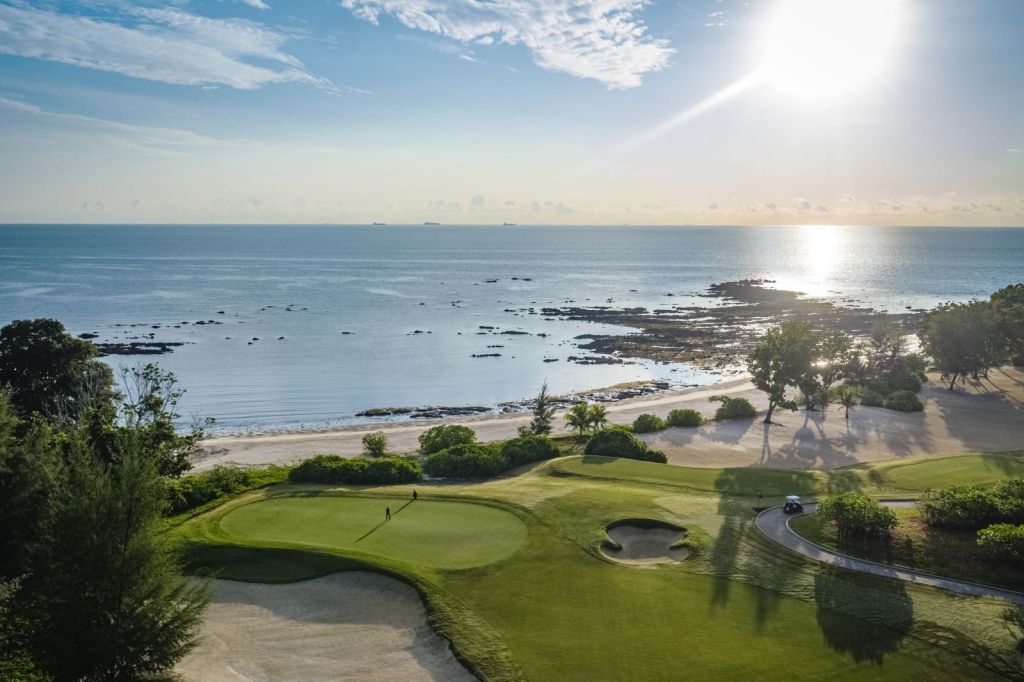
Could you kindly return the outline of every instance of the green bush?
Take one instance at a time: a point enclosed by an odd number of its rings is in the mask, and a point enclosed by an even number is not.
[[[998,523],[1024,523],[1024,479],[1008,479],[991,488],[987,488],[977,485],[957,485],[927,490],[919,497],[918,506],[925,522],[932,526],[967,529],[975,529]]]
[[[884,405],[885,398],[882,394],[875,390],[870,388],[866,388],[861,395],[860,400],[861,405],[869,407],[883,407]]]
[[[434,453],[427,458],[424,469],[431,477],[463,479],[479,479],[492,477],[510,468],[510,462],[504,454],[489,445],[477,443],[467,443],[454,446]]]
[[[704,423],[704,419],[701,413],[694,409],[687,408],[685,409],[675,409],[670,411],[667,416],[666,422],[667,426],[678,427],[696,427],[700,426]]]
[[[419,436],[420,452],[425,455],[429,455],[458,445],[472,444],[476,442],[476,433],[468,427],[459,425],[439,425],[429,429]]]
[[[417,462],[396,457],[387,457],[376,459],[349,459],[334,455],[318,455],[301,463],[289,473],[289,480],[293,482],[314,483],[340,483],[356,485],[372,485],[415,482],[421,479],[421,467]]]
[[[665,421],[656,415],[650,414],[641,414],[633,421],[632,428],[635,433],[647,433],[660,431],[665,429],[666,425]]]
[[[648,445],[630,432],[622,428],[609,428],[598,432],[588,442],[585,448],[585,454],[599,456],[624,458],[661,463],[667,462],[667,458],[662,452],[650,449]]]
[[[886,409],[904,412],[915,412],[924,410],[923,405],[915,393],[908,390],[898,390],[889,394],[884,401],[884,406]]]
[[[373,457],[383,457],[387,456],[387,448],[388,444],[385,432],[374,432],[365,434],[362,438],[363,452],[367,455]]]
[[[1007,560],[1017,564],[1024,563],[1024,525],[1018,525],[1006,523],[1001,523],[988,526],[978,532],[977,543],[987,554],[996,559]]]
[[[757,413],[756,409],[748,399],[742,397],[720,396],[712,396],[709,401],[721,403],[715,414],[715,420],[725,420],[747,418],[755,417]]]
[[[514,467],[533,462],[550,459],[559,455],[559,451],[550,438],[539,435],[529,434],[505,442],[501,449],[501,454],[508,460],[510,467]]]
[[[217,466],[210,470],[176,479],[167,479],[168,499],[168,513],[172,515],[181,513],[200,506],[220,497],[240,492],[252,486],[253,482],[250,470],[223,466]]]
[[[881,505],[876,499],[856,492],[849,492],[820,501],[818,508],[819,518],[835,523],[837,531],[837,539],[842,543],[870,538],[877,539],[887,538],[892,528],[896,526],[897,520],[895,513],[890,509]]]

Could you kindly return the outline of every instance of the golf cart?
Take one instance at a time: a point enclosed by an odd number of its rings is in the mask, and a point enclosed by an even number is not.
[[[783,506],[783,512],[786,514],[796,514],[803,513],[804,509],[799,496],[793,495],[788,495]]]

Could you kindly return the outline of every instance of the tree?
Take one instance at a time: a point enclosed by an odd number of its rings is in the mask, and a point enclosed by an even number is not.
[[[366,433],[362,438],[363,452],[367,455],[373,457],[383,457],[387,455],[387,450],[388,444],[386,434],[383,432]]]
[[[52,417],[60,413],[76,418],[83,412],[83,392],[107,401],[112,397],[112,373],[107,366],[96,360],[98,352],[93,343],[70,336],[58,320],[41,318],[30,320],[17,320],[0,329],[0,387],[8,386],[13,404],[24,417],[36,412]]]
[[[941,305],[925,315],[920,335],[923,348],[941,373],[943,380],[949,382],[949,390],[953,389],[958,379],[969,375],[976,376],[998,362],[1002,352],[1001,336],[998,331],[998,319],[992,305],[986,301],[972,301],[968,303],[953,303]]]
[[[552,423],[556,409],[556,405],[548,393],[546,381],[544,382],[534,402],[532,411],[533,417],[530,424],[530,428],[531,432],[537,435],[546,435],[550,433],[552,429]]]
[[[606,425],[608,421],[606,408],[601,403],[592,403],[589,408],[589,415],[588,419],[591,429],[595,432],[600,431]]]
[[[822,405],[823,416],[831,396],[830,390],[836,382],[846,377],[849,370],[857,356],[855,345],[851,336],[839,330],[831,330],[820,333],[816,356],[812,371],[816,374],[815,396]]]
[[[850,408],[857,405],[863,392],[861,387],[843,384],[832,388],[830,392],[832,397],[845,409],[845,419],[849,421],[849,414]]]
[[[476,434],[471,428],[460,425],[447,424],[433,427],[427,430],[419,436],[420,450],[422,454],[427,455],[458,445],[476,443]]]
[[[1009,353],[1011,361],[1018,366],[1024,366],[1024,283],[1019,283],[1002,288],[993,294],[990,299],[996,314],[998,327],[1005,345]]]
[[[796,387],[810,372],[820,336],[805,322],[791,321],[768,330],[755,347],[748,358],[748,370],[756,387],[768,394],[769,406],[763,423],[770,424],[772,415],[777,407],[792,410],[796,409],[795,401],[785,399],[787,387]]]
[[[571,406],[564,416],[568,428],[577,430],[581,441],[591,422],[591,413],[587,402],[578,402]]]
[[[32,608],[41,616],[32,646],[37,661],[56,679],[135,680],[167,672],[196,644],[202,615],[209,598],[207,585],[182,579],[177,551],[161,520],[167,497],[153,457],[142,450],[143,439],[128,434],[119,440],[117,454],[111,463],[94,455],[84,437],[71,440],[64,480],[53,493],[53,511],[46,541],[33,562],[38,572],[32,576]]]
[[[840,495],[824,499],[818,504],[818,514],[821,519],[835,523],[838,541],[842,544],[854,540],[862,540],[870,538],[887,539],[892,528],[898,524],[895,513],[890,509],[881,505],[876,499],[857,492],[848,492]]]

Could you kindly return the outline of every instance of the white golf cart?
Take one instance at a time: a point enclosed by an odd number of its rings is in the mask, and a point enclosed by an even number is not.
[[[786,514],[796,514],[803,513],[804,509],[799,496],[795,495],[790,495],[786,497],[783,507],[783,512]]]

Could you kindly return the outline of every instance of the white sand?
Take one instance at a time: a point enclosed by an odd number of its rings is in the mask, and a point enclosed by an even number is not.
[[[927,384],[920,395],[926,406],[925,413],[904,414],[878,408],[854,407],[847,423],[840,409],[832,407],[823,420],[820,413],[777,412],[776,425],[765,428],[758,419],[716,423],[697,429],[670,429],[643,438],[666,453],[673,464],[710,467],[760,465],[787,468],[832,468],[858,462],[905,456],[954,454],[969,451],[998,451],[1024,449],[1024,373],[1020,369],[1004,368],[991,371],[989,380],[959,386],[952,392],[937,384]],[[199,470],[221,463],[255,464],[294,463],[315,454],[330,453],[353,456],[361,451],[361,436],[368,430],[385,430],[393,450],[413,450],[419,434],[437,421],[328,430],[217,438],[204,444],[211,453],[196,463]],[[715,393],[747,397],[762,411],[767,405],[763,395],[743,379],[713,386],[632,399],[607,405],[611,421],[626,424],[645,411],[664,416],[672,409],[690,407],[711,416],[716,406],[706,400]],[[529,415],[515,414],[444,420],[471,426],[484,441],[514,437],[517,427],[529,423]]]
[[[600,551],[607,557],[619,562],[642,565],[653,565],[676,562],[686,558],[691,553],[688,547],[671,547],[683,537],[683,531],[667,528],[644,528],[636,525],[622,524],[606,530],[609,537],[622,548],[617,550],[603,545]]]
[[[282,586],[215,580],[215,596],[207,611],[200,644],[175,670],[187,682],[289,681],[312,682],[339,680],[476,680],[455,658],[446,641],[429,629],[423,604],[413,588],[393,578],[369,572],[346,572]]]

